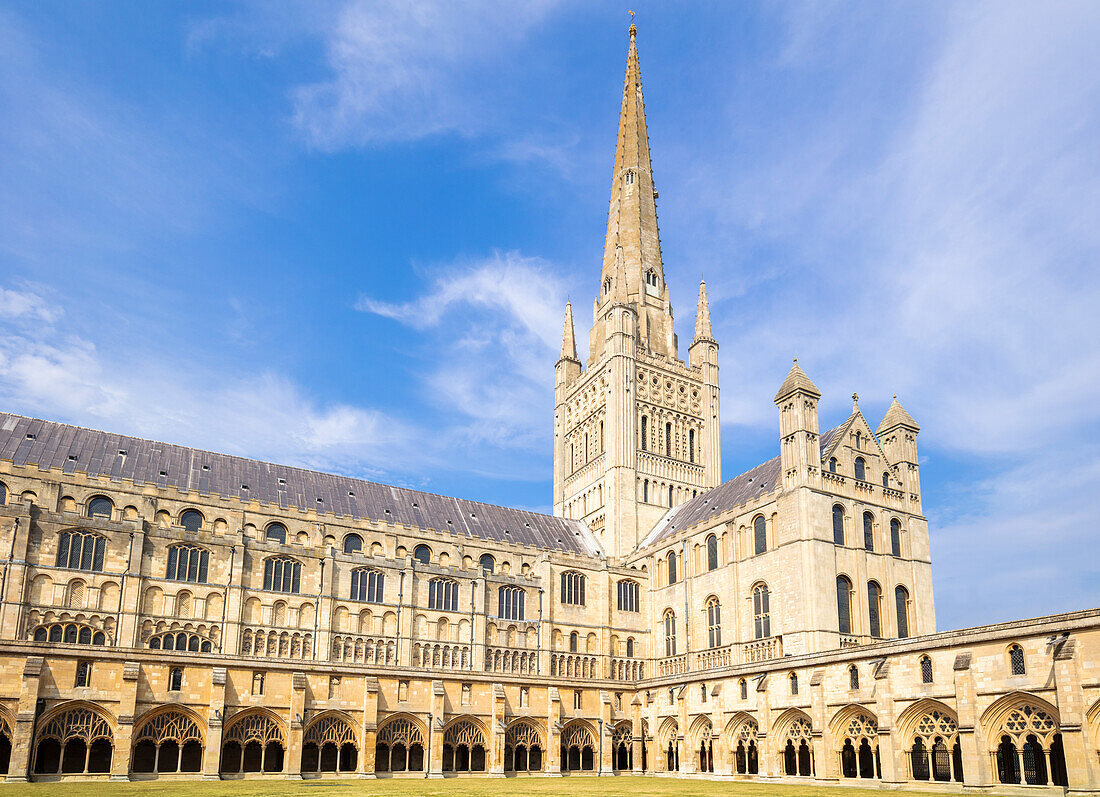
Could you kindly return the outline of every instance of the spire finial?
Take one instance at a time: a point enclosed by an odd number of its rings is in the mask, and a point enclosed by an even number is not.
[[[634,23],[635,12],[628,10],[627,12],[630,16],[631,20],[631,24],[629,28],[629,34],[632,40],[636,35],[636,27]]]
[[[857,392],[853,392],[852,397],[854,408],[854,410],[858,410],[858,404],[859,396]]]

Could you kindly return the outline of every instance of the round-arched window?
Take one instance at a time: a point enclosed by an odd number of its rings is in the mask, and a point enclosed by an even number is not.
[[[203,522],[203,517],[201,513],[193,509],[188,509],[181,513],[179,522],[181,527],[190,532],[196,532],[201,529]]]
[[[343,545],[343,552],[346,554],[352,554],[361,552],[363,549],[363,539],[357,534],[349,534],[344,538]]]
[[[489,554],[484,554],[480,557],[479,562],[480,568],[483,573],[492,574],[495,569],[495,560],[493,556]]]
[[[287,529],[282,523],[274,522],[267,527],[265,533],[265,539],[270,542],[274,542],[280,544],[286,544],[287,538]]]
[[[110,499],[100,496],[90,500],[87,506],[87,513],[88,517],[99,517],[107,519],[111,519],[113,512],[113,504]]]
[[[420,544],[415,547],[413,553],[413,559],[421,564],[426,565],[430,564],[432,553],[431,549],[426,545]]]

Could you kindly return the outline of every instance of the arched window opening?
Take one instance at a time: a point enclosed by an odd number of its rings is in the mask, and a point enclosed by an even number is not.
[[[648,495],[649,489],[649,483],[648,479],[643,480],[643,495],[642,497],[643,503],[648,503],[649,499]]]
[[[766,519],[760,514],[753,522],[754,554],[758,555],[767,551]]]
[[[561,574],[561,601],[562,605],[584,606],[586,602],[585,594],[586,580],[584,575],[575,571],[566,571]]]
[[[718,549],[718,540],[716,535],[712,534],[706,538],[707,566],[708,571],[712,571],[717,569],[719,560]]]
[[[635,641],[632,637],[627,639],[626,644],[626,655],[629,659],[635,657]]]
[[[320,772],[354,772],[358,759],[358,748],[354,731],[346,720],[337,715],[327,715],[315,720],[307,729],[303,737],[301,769],[303,773]]]
[[[505,749],[504,771],[509,772],[537,772],[542,771],[543,749],[543,742],[539,731],[533,724],[523,721],[513,722],[505,731]]]
[[[674,506],[674,488],[671,484],[668,488],[668,505],[670,508]]]
[[[763,639],[771,636],[770,621],[770,594],[767,586],[762,583],[756,585],[753,589],[754,634],[756,639]]]
[[[458,584],[455,580],[440,578],[434,578],[429,581],[428,608],[433,610],[448,611],[457,611],[458,603]]]
[[[202,528],[203,522],[203,517],[201,513],[194,509],[188,509],[181,513],[179,521],[181,527],[188,532],[197,532]]]
[[[739,691],[741,700],[747,700],[748,694],[748,687],[746,679],[743,678],[739,680]]]
[[[639,586],[637,582],[627,579],[623,579],[618,582],[617,587],[617,610],[635,613],[640,611],[639,597],[640,593]]]
[[[866,461],[861,457],[857,457],[854,462],[854,476],[857,481],[866,481]]]
[[[884,471],[882,475],[882,485],[885,489],[890,487],[889,480],[889,472]]]
[[[920,658],[920,667],[922,684],[932,684],[934,680],[933,675],[933,667],[931,658],[927,655]]]
[[[285,557],[272,557],[265,561],[264,582],[264,590],[296,594],[300,592],[301,568],[301,563],[296,560]]]
[[[668,582],[670,585],[676,583],[678,579],[677,568],[677,556],[675,551],[670,551],[667,556]]]
[[[197,652],[210,653],[213,649],[211,641],[193,633],[183,632],[168,632],[151,636],[148,641],[149,648],[156,650],[172,650],[182,652]]]
[[[485,574],[493,574],[495,570],[495,560],[493,556],[489,554],[482,554],[479,560],[480,571]]]
[[[34,770],[36,774],[59,774],[110,773],[113,753],[113,735],[106,719],[92,709],[75,707],[54,715],[42,725],[38,733],[34,759]]]
[[[579,652],[579,633],[575,631],[570,633],[569,642],[569,650],[571,653],[575,653]]]
[[[856,691],[859,687],[859,673],[858,668],[854,665],[849,666],[849,688]]]
[[[866,551],[874,552],[874,516],[869,512],[864,512],[863,517],[863,527],[864,547]]]
[[[671,457],[672,453],[672,425],[669,421],[665,426],[665,456]]]
[[[375,768],[376,772],[392,772],[423,771],[425,762],[424,751],[424,737],[418,726],[410,720],[403,717],[398,717],[389,720],[380,726],[376,743]]]
[[[895,589],[895,598],[898,629],[898,638],[906,638],[910,636],[909,605],[910,602],[908,590],[903,586],[897,586]]]
[[[689,451],[689,460],[691,463],[695,463],[695,433],[694,428],[688,431]]]
[[[665,653],[666,657],[675,656],[677,648],[676,641],[676,620],[675,613],[670,609],[664,613]]]
[[[828,469],[830,473],[837,473],[838,460],[834,457],[830,457],[828,464]]]
[[[58,547],[56,565],[60,567],[95,572],[101,572],[104,564],[106,537],[89,532],[67,531],[61,533],[58,538]]]
[[[869,633],[874,638],[879,638],[882,636],[881,631],[881,588],[875,581],[871,581],[867,584],[869,623]]]
[[[87,516],[90,518],[101,518],[109,520],[113,517],[113,504],[110,499],[102,496],[98,496],[90,500],[87,505]]]
[[[359,568],[352,571],[351,578],[351,589],[350,600],[374,603],[382,603],[384,599],[385,574],[381,571],[368,568]]]
[[[167,774],[179,772],[194,773],[201,771],[204,748],[202,733],[198,725],[188,714],[172,710],[158,712],[144,722],[134,735],[131,771],[137,773],[154,773]]]
[[[195,546],[175,545],[169,547],[166,574],[167,579],[203,584],[207,583],[209,559],[209,550]]]
[[[357,554],[362,552],[364,546],[362,537],[357,534],[347,534],[343,541],[343,552],[346,554]]]
[[[642,415],[641,420],[641,449],[644,451],[648,450],[647,444],[648,442],[648,418],[646,415]]]
[[[838,609],[838,618],[839,630],[841,634],[852,634],[851,614],[852,596],[852,582],[845,576],[841,575],[836,578]]]
[[[891,541],[891,552],[894,557],[901,557],[901,525],[899,519],[891,519],[890,525]]]
[[[287,529],[285,525],[279,522],[275,522],[268,525],[265,530],[265,537],[266,541],[275,543],[285,545],[287,540]]]
[[[1013,644],[1009,649],[1010,672],[1013,676],[1026,674],[1026,670],[1024,652],[1021,646],[1017,644]]]
[[[722,643],[721,638],[721,628],[720,603],[718,597],[712,597],[707,601],[708,637],[708,647],[713,648],[720,647]]]
[[[183,680],[183,672],[182,668],[173,668],[170,670],[169,683],[169,691],[177,692],[182,690]]]
[[[429,565],[431,561],[432,552],[429,546],[421,544],[415,547],[413,553],[413,560],[422,565]]]
[[[223,735],[221,769],[222,773],[282,772],[284,768],[285,740],[280,726],[265,713],[253,710],[240,713]]]
[[[521,621],[525,620],[525,590],[520,587],[506,586],[498,589],[498,616],[503,619]]]
[[[855,448],[859,450],[862,446],[862,433],[858,429],[855,433]]]
[[[833,506],[832,513],[832,521],[834,544],[843,546],[845,542],[844,519],[844,508],[838,504]]]
[[[791,673],[788,678],[790,693],[793,696],[797,696],[799,692],[799,685],[797,673]]]

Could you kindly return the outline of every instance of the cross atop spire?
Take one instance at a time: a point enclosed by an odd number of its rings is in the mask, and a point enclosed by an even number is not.
[[[655,203],[656,192],[654,187],[636,41],[636,28],[632,23],[621,109],[602,271],[602,279],[612,276],[615,269],[617,250],[621,247],[626,279],[625,294],[635,297],[645,291],[645,274],[652,271],[658,294],[664,280]]]

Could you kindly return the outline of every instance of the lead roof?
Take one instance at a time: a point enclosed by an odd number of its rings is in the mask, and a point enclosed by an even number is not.
[[[273,508],[311,510],[362,520],[399,524],[491,542],[503,542],[585,556],[603,555],[598,544],[581,521],[335,475],[5,413],[0,413],[0,458],[18,466],[77,473],[187,492],[259,503]]]

